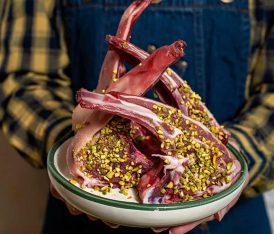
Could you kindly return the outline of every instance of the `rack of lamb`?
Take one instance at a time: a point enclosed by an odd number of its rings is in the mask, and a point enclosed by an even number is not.
[[[150,55],[129,41],[134,24],[143,11],[150,5],[151,0],[135,1],[127,8],[122,17],[115,36],[107,35],[106,40],[110,45],[102,66],[97,87],[93,92],[81,88],[77,93],[77,104],[72,117],[74,134],[67,151],[67,162],[71,175],[83,186],[107,193],[116,187],[123,194],[127,195],[128,189],[136,188],[141,202],[154,204],[182,202],[209,197],[224,190],[237,180],[241,170],[240,163],[226,147],[230,134],[216,120],[207,108],[197,93],[169,67],[183,56],[186,43],[181,40],[160,48]],[[158,101],[143,97],[152,87],[159,98]],[[126,71],[125,62],[132,64],[132,69]]]

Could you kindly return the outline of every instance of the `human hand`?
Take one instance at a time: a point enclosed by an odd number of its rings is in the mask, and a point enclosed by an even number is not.
[[[63,202],[64,202],[68,209],[71,215],[79,215],[83,213],[65,201],[60,195],[51,183],[50,185],[50,191],[53,196],[57,199],[62,201]],[[102,220],[102,222],[109,226],[109,227],[113,228],[117,228],[120,226],[117,224],[115,224],[107,222]],[[89,220],[93,221],[97,220],[97,218],[93,216],[88,215],[86,216],[90,219]]]
[[[225,214],[229,212],[229,211],[237,202],[240,197],[242,192],[246,187],[248,185],[249,179],[250,178],[247,178],[241,192],[239,194],[229,205],[215,214],[200,220],[190,223],[173,227],[157,228],[152,228],[152,229],[155,233],[159,233],[166,230],[170,230],[170,234],[182,234],[186,233],[190,231],[199,225],[206,222],[211,221],[217,219],[215,220],[221,221],[225,215]]]

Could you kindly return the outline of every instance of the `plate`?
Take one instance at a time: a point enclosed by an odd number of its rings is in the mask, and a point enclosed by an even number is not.
[[[137,227],[157,227],[174,226],[199,220],[209,216],[217,212],[227,206],[241,191],[247,178],[248,171],[244,156],[231,145],[226,146],[234,154],[241,164],[241,175],[235,183],[227,189],[211,197],[198,200],[172,204],[140,204],[135,188],[130,189],[128,197],[120,194],[118,190],[113,189],[111,193],[104,195],[100,192],[85,188],[81,188],[77,183],[73,184],[69,181],[71,178],[66,162],[66,151],[71,138],[71,134],[62,139],[53,146],[49,153],[47,161],[48,171],[50,180],[53,185],[66,202],[83,212],[89,215],[95,216],[99,219],[109,222],[126,226]]]

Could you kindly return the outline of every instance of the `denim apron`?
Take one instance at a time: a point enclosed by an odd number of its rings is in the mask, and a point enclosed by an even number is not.
[[[219,0],[163,0],[161,4],[150,6],[139,18],[134,28],[131,41],[145,50],[159,47],[180,39],[187,41],[186,56],[172,66],[176,72],[187,81],[194,90],[201,95],[204,101],[219,122],[229,121],[244,103],[244,95],[248,66],[250,30],[248,4],[248,0],[236,0],[230,3],[225,3]],[[77,91],[81,86],[91,90],[96,87],[101,66],[108,47],[104,39],[106,34],[115,35],[120,18],[125,9],[133,0],[64,0],[61,7],[64,19],[66,40],[71,64],[65,71],[72,80],[73,91]],[[262,195],[251,199],[241,199],[238,203],[224,218],[221,223],[214,221],[200,227],[195,228],[191,233],[219,233],[226,234],[233,233],[266,234],[271,233]],[[50,197],[48,206],[47,215],[45,222],[44,233],[110,233],[129,234],[154,233],[149,229],[139,229],[123,227],[116,229],[111,229],[100,222],[91,222],[83,215],[73,217],[67,211],[65,205]]]

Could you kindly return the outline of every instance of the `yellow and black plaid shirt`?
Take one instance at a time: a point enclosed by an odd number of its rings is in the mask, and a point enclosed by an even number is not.
[[[73,108],[73,99],[70,84],[70,80],[62,71],[68,65],[69,61],[64,40],[61,16],[54,15],[56,0],[49,0],[45,1],[35,0],[32,10],[26,8],[26,0],[1,0],[0,5],[0,99],[0,120],[2,129],[12,145],[30,162],[37,167],[43,167],[47,152],[57,138],[71,128],[71,115]],[[269,189],[274,188],[274,0],[249,0],[251,24],[251,50],[249,71],[246,86],[246,104],[241,113],[233,122],[229,124],[229,129],[245,152],[250,163],[250,175],[253,181],[245,193],[252,195]]]

